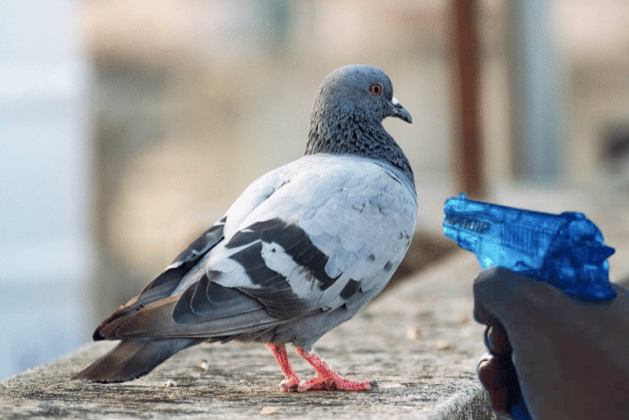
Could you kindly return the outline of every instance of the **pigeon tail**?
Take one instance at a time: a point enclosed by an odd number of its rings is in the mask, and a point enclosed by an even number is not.
[[[86,379],[91,381],[104,383],[123,382],[136,379],[146,374],[177,352],[200,342],[198,339],[165,339],[163,340],[145,340],[140,342],[123,340],[113,349],[103,357],[75,375],[72,379]]]

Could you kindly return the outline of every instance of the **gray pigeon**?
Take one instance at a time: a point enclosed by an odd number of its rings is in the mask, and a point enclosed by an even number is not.
[[[314,104],[305,156],[266,174],[252,183],[229,209],[224,217],[200,236],[139,294],[105,320],[94,332],[94,340],[121,340],[114,349],[73,377],[101,382],[129,381],[146,374],[178,351],[203,342],[252,341],[267,344],[285,376],[281,390],[286,391],[331,390],[369,390],[373,383],[351,381],[338,375],[311,348],[323,334],[351,318],[384,288],[408,249],[416,224],[417,200],[412,171],[403,151],[382,126],[383,119],[392,115],[411,124],[411,116],[394,97],[391,80],[381,69],[363,65],[353,65],[334,70],[322,83]],[[313,366],[317,376],[309,381],[300,381],[288,361],[285,343],[293,343],[297,354]]]

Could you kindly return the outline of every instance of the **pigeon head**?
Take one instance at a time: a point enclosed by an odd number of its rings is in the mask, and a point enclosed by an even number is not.
[[[397,117],[409,123],[413,122],[410,114],[393,96],[393,86],[388,76],[379,68],[363,65],[350,65],[335,70],[326,77],[321,86],[315,102],[313,113],[318,117],[322,117],[319,112],[331,111],[340,112],[348,116],[361,117],[368,121],[379,123],[386,117]]]
[[[386,161],[408,173],[412,180],[412,172],[405,156],[400,147],[384,128],[381,122],[388,117],[395,117],[411,124],[412,118],[410,114],[393,95],[393,86],[391,80],[380,68],[364,65],[351,65],[336,69],[325,78],[316,97],[311,117],[311,123],[306,154],[324,153],[335,154],[352,154]]]

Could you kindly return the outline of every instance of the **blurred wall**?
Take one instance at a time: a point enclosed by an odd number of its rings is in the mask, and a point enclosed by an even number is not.
[[[419,229],[439,232],[444,199],[457,193],[454,158],[451,59],[453,34],[449,1],[437,0],[383,2],[374,0],[272,0],[261,2],[242,0],[123,0],[95,1],[39,0],[27,4],[0,0],[0,128],[2,191],[0,253],[0,313],[10,330],[0,347],[0,356],[9,370],[0,371],[0,377],[43,361],[89,339],[91,329],[105,316],[136,293],[199,233],[216,220],[255,177],[303,155],[312,103],[321,80],[337,66],[362,62],[382,67],[393,80],[396,96],[413,115],[413,126],[394,120],[384,122],[412,161],[420,198]],[[629,3],[621,0],[560,0],[542,13],[557,77],[558,117],[557,151],[558,176],[548,182],[558,186],[609,185],[626,195],[629,177]],[[482,135],[488,190],[523,182],[537,186],[532,178],[514,179],[513,161],[519,158],[520,134],[513,124],[514,92],[509,37],[518,14],[510,14],[505,0],[482,0],[479,11]],[[523,38],[521,55],[531,43]],[[534,69],[549,63],[533,61]]]
[[[557,35],[560,39],[561,55],[564,65],[562,82],[566,98],[566,133],[565,142],[569,163],[566,168],[566,177],[574,183],[595,183],[616,185],[626,192],[629,176],[629,3],[621,0],[562,0],[556,11]]]
[[[71,350],[84,341],[88,332],[86,291],[91,281],[94,253],[91,237],[91,188],[93,180],[91,168],[92,154],[90,136],[88,93],[91,70],[78,27],[78,10],[76,2],[64,0],[28,2],[0,1],[0,185],[0,318],[2,322],[0,345],[0,379],[55,358]]]
[[[90,4],[85,10],[86,27],[95,62],[96,149],[100,151],[98,183],[98,240],[103,262],[98,292],[102,316],[121,303],[133,295],[203,229],[219,218],[248,184],[267,171],[302,156],[307,138],[311,105],[322,79],[337,66],[363,62],[384,68],[394,81],[395,95],[414,116],[412,127],[397,120],[384,122],[412,160],[420,184],[422,175],[447,184],[449,176],[449,76],[445,48],[445,10],[443,2],[398,2],[392,5],[374,1],[273,1],[265,2],[231,1],[196,2],[172,0],[159,5],[137,0]]]
[[[98,292],[101,317],[133,295],[203,229],[219,217],[250,182],[263,173],[300,156],[305,145],[312,102],[321,80],[336,67],[352,63],[368,63],[385,69],[394,82],[396,96],[415,117],[412,127],[396,120],[384,122],[410,158],[421,196],[419,228],[438,232],[444,199],[456,193],[453,138],[451,57],[453,37],[449,3],[444,0],[391,2],[343,0],[249,2],[244,0],[202,1],[167,0],[157,3],[138,0],[86,3],[83,14],[96,73],[94,92],[98,178],[98,241],[102,259]],[[611,138],[622,146],[629,101],[626,52],[629,44],[626,21],[629,5],[617,0],[555,2],[532,11],[524,4],[518,13],[510,13],[504,0],[482,0],[479,17],[484,168],[490,189],[518,182],[575,186],[618,181],[624,158],[615,149],[609,154]],[[536,117],[524,121],[523,129],[513,125],[518,113],[517,77],[522,77],[543,96],[551,88],[555,101],[540,102]],[[544,154],[544,162],[530,173],[515,179],[514,163],[540,159],[522,147],[524,127],[532,133],[528,141]],[[530,31],[544,31],[537,39],[546,43],[544,54],[530,54],[535,45],[525,32],[512,32],[516,22]],[[546,88],[528,74],[550,67],[553,71]],[[522,38],[514,55],[509,38],[514,36]],[[541,132],[553,133],[546,139],[534,135]],[[537,177],[535,173],[549,172],[553,177]],[[528,67],[516,67],[524,59]]]

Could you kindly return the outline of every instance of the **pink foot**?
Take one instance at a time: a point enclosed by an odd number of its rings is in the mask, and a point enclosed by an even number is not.
[[[280,390],[283,392],[296,392],[301,381],[294,371],[288,359],[285,345],[281,344],[277,345],[269,343],[267,346],[275,358],[283,373],[285,378],[280,384]]]
[[[289,380],[287,379],[283,380],[280,384],[280,391],[283,392],[297,392],[299,388],[300,380],[299,378],[295,377],[294,377]]]
[[[318,376],[298,386],[297,391],[301,392],[306,391],[364,391],[373,389],[376,385],[375,382],[363,381],[365,382],[352,381],[342,377],[328,366],[326,362],[321,359],[315,352],[309,353],[299,347],[295,347],[296,353],[310,364],[315,370]]]
[[[352,381],[342,377],[332,369],[314,352],[310,353],[299,347],[295,347],[296,353],[310,364],[315,370],[318,376],[308,381],[302,383],[289,362],[285,344],[273,344],[269,343],[267,346],[277,361],[285,377],[280,386],[282,392],[326,391],[365,391],[373,389],[377,386],[375,382],[364,381],[364,382]]]

